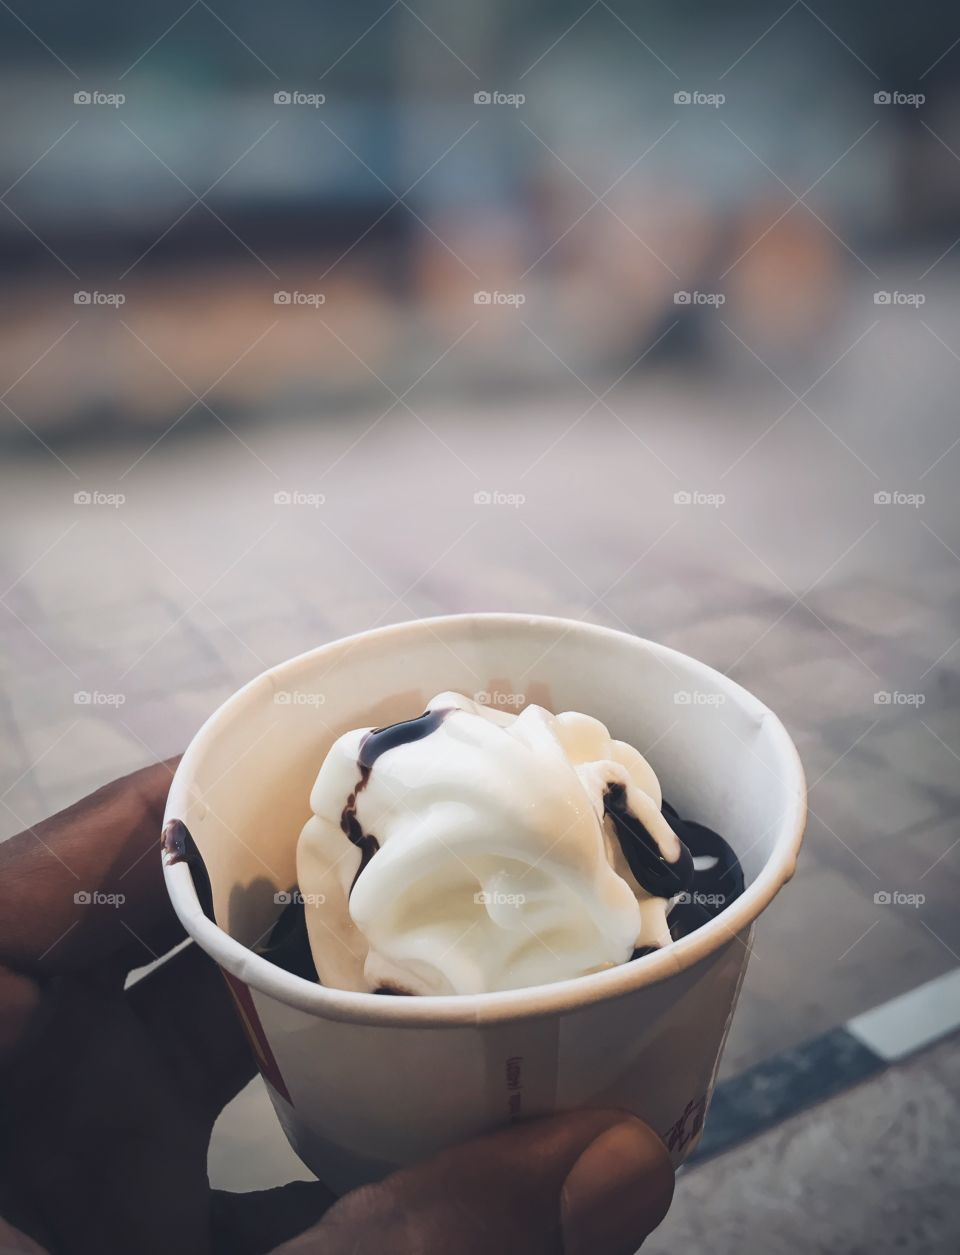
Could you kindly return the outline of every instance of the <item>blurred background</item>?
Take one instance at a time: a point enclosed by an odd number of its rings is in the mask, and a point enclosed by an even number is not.
[[[811,823],[799,875],[764,920],[723,1068],[735,1078],[889,1000],[942,980],[922,1005],[958,1016],[960,537],[955,499],[960,452],[960,19],[936,4],[534,2],[250,3],[12,3],[0,6],[3,109],[9,121],[0,156],[0,443],[8,521],[0,536],[4,834],[15,832],[119,773],[178,751],[218,702],[261,669],[334,636],[417,615],[472,609],[540,610],[629,629],[694,653],[753,689],[783,717],[799,745],[811,787]],[[959,1217],[942,1203],[942,1183],[955,1178],[957,1052],[950,1042],[885,1075],[853,1110],[827,1105],[687,1174],[659,1248],[695,1237],[710,1250],[754,1249],[762,1213],[765,1250],[853,1250],[871,1224],[868,1250],[952,1250]],[[262,1183],[242,1117],[218,1151],[225,1182]],[[851,1181],[868,1204],[845,1222]],[[798,1178],[800,1196],[780,1197],[783,1173]]]

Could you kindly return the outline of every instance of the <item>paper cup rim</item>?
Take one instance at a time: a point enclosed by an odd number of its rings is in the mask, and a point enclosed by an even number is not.
[[[631,633],[561,617],[497,612],[483,612],[430,617],[372,629],[326,643],[272,667],[242,686],[215,710],[192,739],[177,768],[169,791],[165,821],[186,814],[193,766],[211,737],[266,685],[275,690],[278,682],[289,683],[289,674],[321,654],[354,648],[363,640],[393,636],[399,640],[448,626],[481,623],[493,628],[552,627],[597,640],[626,640],[663,658],[700,670],[706,681],[745,708],[753,708],[771,735],[778,754],[786,805],[769,855],[759,875],[730,906],[691,934],[654,953],[607,970],[557,982],[501,992],[466,995],[391,997],[324,987],[282,969],[240,943],[203,914],[187,863],[163,864],[164,879],[175,911],[189,936],[222,967],[255,990],[313,1016],[349,1023],[398,1027],[452,1027],[560,1015],[587,1004],[620,998],[686,970],[730,942],[742,945],[748,929],[794,872],[806,820],[805,777],[796,747],[778,716],[742,686],[694,657]]]

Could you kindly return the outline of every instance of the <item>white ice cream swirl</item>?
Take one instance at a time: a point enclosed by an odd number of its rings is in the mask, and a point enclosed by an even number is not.
[[[626,962],[637,948],[669,943],[662,873],[681,868],[690,857],[661,813],[661,787],[652,768],[634,747],[613,739],[600,721],[574,711],[556,715],[531,704],[517,716],[480,705],[456,693],[442,693],[429,702],[430,718],[379,732],[361,728],[337,739],[324,760],[311,794],[312,816],[304,826],[297,849],[297,869],[313,958],[322,984],[354,991],[385,990],[417,994],[468,994],[530,986],[578,976]],[[647,838],[639,864],[610,807],[613,798],[620,813],[640,822]],[[645,891],[632,869],[645,861],[661,868],[647,883],[664,896]]]

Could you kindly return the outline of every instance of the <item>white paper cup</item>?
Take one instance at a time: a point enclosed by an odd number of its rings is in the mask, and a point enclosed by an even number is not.
[[[644,639],[580,622],[511,614],[480,614],[438,618],[378,629],[326,645],[273,668],[242,688],[210,717],[186,751],[170,789],[165,820],[180,819],[190,831],[208,869],[219,927],[203,915],[187,863],[164,868],[173,907],[190,935],[220,966],[230,986],[281,1123],[302,1161],[333,1188],[341,1192],[462,1139],[522,1117],[587,1106],[615,1106],[634,1112],[661,1134],[678,1166],[698,1142],[747,961],[755,920],[794,871],[805,819],[805,782],[796,750],[778,718],[742,687],[698,661]],[[247,948],[264,937],[282,908],[274,897],[295,884],[295,844],[309,811],[309,792],[327,748],[344,730],[414,717],[435,692],[480,693],[511,710],[519,694],[550,709],[588,712],[649,757],[669,800],[683,814],[724,834],[742,860],[746,891],[709,924],[661,951],[607,971],[549,985],[484,995],[393,998],[321,987],[282,970]]]

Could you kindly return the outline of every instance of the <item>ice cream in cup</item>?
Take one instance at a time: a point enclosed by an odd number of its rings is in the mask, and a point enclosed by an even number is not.
[[[794,746],[778,718],[742,687],[698,661],[642,638],[580,622],[513,614],[470,614],[393,625],[330,643],[273,668],[241,689],[213,714],[188,747],[170,788],[163,833],[165,879],[175,908],[188,933],[222,968],[283,1129],[306,1165],[341,1192],[458,1141],[520,1118],[585,1106],[618,1106],[635,1113],[659,1132],[679,1166],[699,1140],[760,913],[793,873],[806,815],[803,772]]]

